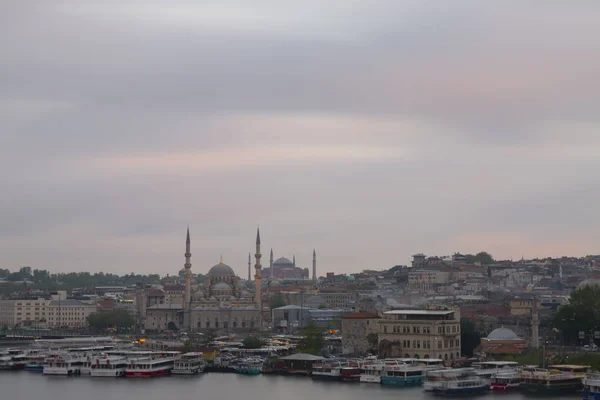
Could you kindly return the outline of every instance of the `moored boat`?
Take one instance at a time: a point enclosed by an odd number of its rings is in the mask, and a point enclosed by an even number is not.
[[[315,363],[312,368],[311,376],[313,380],[326,380],[341,381],[341,369],[347,366],[347,363],[337,360],[323,360],[323,361]]]
[[[387,361],[384,366],[381,378],[381,383],[384,385],[409,386],[417,386],[423,384],[425,377],[425,367],[412,362],[396,361]]]
[[[521,378],[520,389],[525,392],[531,394],[545,394],[574,393],[583,389],[583,380],[585,372],[588,367],[584,366],[551,366],[547,369],[534,366],[523,367],[521,373]]]
[[[117,356],[101,355],[93,358],[91,362],[90,372],[90,376],[95,377],[124,377],[128,362],[126,358],[122,356]]]
[[[15,370],[24,369],[26,362],[26,356],[21,349],[8,349],[0,352],[0,370]]]
[[[440,395],[468,395],[484,393],[489,390],[490,381],[477,375],[474,368],[458,368],[454,369],[447,369],[432,371],[428,371],[426,375],[426,380],[424,384],[424,390],[433,394]]]
[[[587,373],[583,380],[584,388],[582,394],[582,400],[600,400],[600,373]]]
[[[202,357],[203,353],[199,352],[190,352],[181,355],[180,357],[175,360],[173,369],[171,372],[176,375],[195,375],[200,373],[204,371],[205,363]]]
[[[495,374],[491,377],[490,386],[490,390],[502,392],[514,390],[518,390],[520,388],[521,378],[521,372],[517,369],[512,370],[499,372]]]
[[[164,353],[152,353],[146,356],[142,356],[138,358],[133,358],[128,360],[128,365],[125,372],[125,377],[151,377],[169,375],[174,367],[175,358],[178,353],[168,352]]]
[[[44,361],[43,372],[44,375],[54,375],[67,376],[80,375],[81,371],[80,367],[82,362],[81,358],[68,353],[50,353]]]
[[[361,373],[359,381],[363,383],[375,383],[380,384],[384,366],[384,361],[380,360],[368,359],[362,364],[361,369]]]

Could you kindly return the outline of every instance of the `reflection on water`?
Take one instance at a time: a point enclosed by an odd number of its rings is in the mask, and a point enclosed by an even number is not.
[[[407,388],[385,387],[375,384],[314,381],[305,377],[255,376],[210,373],[194,377],[177,376],[148,379],[126,379],[78,377],[50,377],[23,371],[18,372],[0,371],[1,398],[9,400],[29,399],[74,400],[145,400],[177,398],[181,399],[222,400],[250,399],[273,400],[387,400],[404,398],[409,400],[432,399],[437,398],[423,392],[421,388]],[[526,399],[527,397],[518,393],[503,394],[499,393],[490,393],[479,398],[510,400]],[[544,399],[565,399],[564,395]],[[582,396],[575,394],[571,398],[576,399]]]

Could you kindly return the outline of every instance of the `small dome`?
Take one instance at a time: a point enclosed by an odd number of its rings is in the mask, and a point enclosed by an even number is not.
[[[356,278],[352,275],[349,275],[347,278],[348,281],[355,281]]]
[[[520,338],[511,330],[507,328],[502,327],[494,330],[487,336],[488,341],[489,340],[520,340]]]
[[[207,275],[211,277],[216,277],[235,276],[235,273],[231,267],[223,263],[219,263],[219,264],[214,265],[209,271]]]
[[[600,278],[596,277],[591,277],[581,282],[577,287],[577,289],[581,289],[588,286],[600,286]]]
[[[224,282],[218,282],[210,289],[215,290],[231,290],[231,286],[228,284]]]

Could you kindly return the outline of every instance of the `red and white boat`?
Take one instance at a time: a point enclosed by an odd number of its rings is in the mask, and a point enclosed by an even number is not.
[[[153,353],[149,356],[144,356],[137,358],[131,358],[125,370],[125,377],[151,377],[169,375],[174,367],[174,365],[178,352],[163,352],[161,353]]]
[[[516,370],[503,371],[496,374],[491,377],[490,386],[490,390],[502,392],[516,390],[520,389],[521,380],[521,376],[520,371],[515,369]]]

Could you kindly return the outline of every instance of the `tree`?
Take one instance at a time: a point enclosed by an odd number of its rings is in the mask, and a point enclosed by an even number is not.
[[[325,304],[320,304],[318,307],[318,309],[327,309],[327,305]]]
[[[242,343],[246,349],[254,349],[261,348],[265,345],[266,341],[262,337],[254,335],[250,335],[252,336],[248,336],[242,340]]]
[[[315,355],[320,355],[322,349],[324,344],[324,340],[323,336],[324,332],[324,329],[318,327],[312,322],[301,331],[302,338],[299,342],[297,348],[298,351]]]
[[[571,293],[569,302],[559,308],[553,317],[553,326],[561,331],[564,343],[578,343],[579,332],[583,332],[587,335],[594,331],[600,330],[600,287],[593,285],[588,285],[575,290]]]
[[[91,330],[99,332],[104,332],[110,328],[114,329],[118,332],[126,332],[132,330],[135,324],[135,320],[132,314],[125,310],[119,309],[115,309],[117,310],[92,313],[88,318],[88,323]]]
[[[378,350],[378,346],[379,342],[378,335],[377,333],[369,333],[366,337],[368,343],[370,348],[369,347],[369,352],[372,354],[377,354]]]
[[[466,262],[470,264],[479,263],[482,265],[494,264],[494,260],[490,253],[483,251],[481,252],[480,252],[475,255],[469,254],[465,255]]]
[[[276,294],[278,295],[273,296],[270,301],[269,304],[271,309],[273,309],[285,306],[286,304],[283,298],[280,294]]]
[[[475,327],[472,321],[465,317],[462,317],[460,321],[461,327],[461,347],[462,353],[472,358],[474,349],[479,345],[481,341],[480,337],[480,333],[475,330]]]

